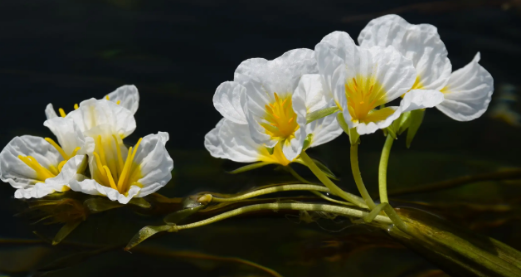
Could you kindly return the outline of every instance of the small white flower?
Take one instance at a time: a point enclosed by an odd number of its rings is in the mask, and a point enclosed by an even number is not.
[[[139,93],[137,89],[134,85],[125,85],[118,88],[114,91],[110,93],[103,98],[104,99],[111,101],[127,109],[134,115],[139,107]],[[45,110],[46,117],[49,119],[58,117],[58,115],[55,111],[52,104],[48,104]],[[60,117],[65,117],[66,115],[65,111],[60,107],[59,111]],[[74,108],[77,109],[81,104],[79,105],[75,103]]]
[[[235,122],[227,118],[223,118],[205,137],[205,146],[213,157],[227,159],[242,163],[261,162],[268,164],[280,164],[285,166],[295,161],[303,150],[304,144],[296,154],[294,158],[290,159],[283,153],[282,144],[276,144],[271,155],[265,144],[258,143],[252,139],[249,125]],[[303,75],[301,80],[292,97],[293,101],[293,107],[300,111],[305,111],[300,115],[305,119],[307,114],[328,107],[320,81],[320,76],[316,74],[310,75]],[[336,120],[335,115],[330,115],[307,124],[304,128],[308,141],[307,148],[314,147],[328,142],[339,136],[342,132]]]
[[[82,181],[74,181],[70,184],[72,190],[94,195],[103,195],[114,201],[124,204],[128,203],[133,197],[144,197],[162,188],[172,178],[173,161],[164,146],[169,139],[168,133],[163,132],[146,136],[138,141],[136,145],[127,149],[120,137],[112,133],[110,125],[100,125],[90,131],[90,136],[94,137],[95,145],[94,150],[89,153],[89,166],[91,179],[86,179]]]
[[[488,108],[494,88],[493,83],[493,79],[489,72],[479,65],[480,55],[478,52],[472,61],[464,67],[453,72],[446,86],[440,91],[444,93],[445,99],[442,103],[436,106],[441,111],[453,119],[460,121],[469,121],[480,117]]]
[[[425,90],[440,90],[444,93],[445,99],[442,103],[436,106],[441,111],[453,119],[460,121],[468,121],[479,117],[487,110],[493,91],[493,78],[485,69],[478,64],[480,58],[478,53],[472,62],[463,68],[451,73],[452,67],[447,55],[447,51],[434,26],[427,24],[413,25],[396,15],[386,15],[370,21],[360,34],[358,41],[362,47],[369,47],[378,46],[385,47],[391,45],[404,56],[411,60],[416,71],[416,79],[412,89]]]
[[[67,155],[59,146],[51,144],[45,139],[39,137],[27,136],[16,137],[12,139],[0,154],[0,179],[18,189],[15,193],[15,198],[40,198],[45,196],[54,192],[61,192],[69,190],[70,182],[82,177],[77,173],[82,171],[85,167],[83,163],[85,155]]]
[[[434,106],[443,101],[443,94],[434,90],[411,90],[416,78],[416,74],[412,62],[397,51],[391,46],[384,48],[377,46],[369,48],[357,46],[348,34],[344,32],[333,32],[325,37],[315,48],[324,94],[328,100],[332,98],[344,115],[344,119],[350,128],[356,128],[359,135],[368,134],[387,127],[404,112]],[[378,109],[379,106],[386,104],[398,98],[407,92],[399,107],[387,107]]]
[[[317,72],[313,51],[308,49],[296,49],[287,52],[274,60],[270,61],[260,58],[250,59],[241,63],[234,74],[234,81],[221,84],[218,88],[214,97],[214,104],[216,108],[226,119],[237,124],[246,125],[250,131],[250,136],[256,144],[271,148],[279,144],[284,155],[290,160],[296,158],[302,149],[305,138],[306,111],[297,109],[293,102],[293,95],[302,75]]]

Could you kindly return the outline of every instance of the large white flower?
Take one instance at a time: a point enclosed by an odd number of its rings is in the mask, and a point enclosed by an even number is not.
[[[226,118],[221,119],[215,128],[210,131],[205,137],[205,146],[212,156],[218,158],[228,159],[238,162],[248,163],[253,162],[263,162],[267,164],[277,164],[286,165],[295,161],[303,150],[303,147],[314,147],[328,142],[339,136],[342,132],[333,114],[306,124],[303,129],[307,139],[306,145],[301,147],[298,153],[292,158],[288,158],[283,151],[282,144],[276,144],[271,154],[266,145],[257,142],[251,137],[250,128],[247,124],[238,123]],[[297,110],[305,112],[299,115],[305,119],[307,114],[328,107],[320,81],[320,76],[316,74],[303,75],[292,97],[293,106]],[[230,109],[233,108],[230,104]]]
[[[240,64],[235,73],[233,82],[225,82],[219,86],[214,97],[214,104],[216,108],[226,119],[237,124],[246,125],[250,131],[250,136],[256,144],[271,148],[275,147],[280,143],[281,152],[290,160],[296,158],[302,149],[305,138],[306,111],[293,104],[293,95],[302,75],[317,72],[313,51],[308,49],[296,49],[286,52],[282,56],[270,61],[259,58],[246,60]]]
[[[69,156],[57,145],[52,144],[43,138],[25,135],[20,137],[13,138],[3,150],[0,154],[0,179],[18,190],[14,193],[16,198],[40,198],[45,196],[54,192],[61,192],[69,190],[70,182],[82,177],[78,172],[84,170],[86,166],[84,163],[84,155],[75,155]]]
[[[446,86],[441,91],[444,93],[445,99],[442,103],[436,106],[437,108],[448,116],[459,121],[469,121],[480,117],[487,109],[490,102],[494,87],[493,84],[493,79],[489,72],[479,65],[480,55],[478,52],[472,61],[464,67],[452,73]]]
[[[144,197],[156,191],[165,186],[172,176],[173,162],[165,147],[166,142],[170,139],[168,133],[162,132],[146,136],[138,141],[136,145],[127,149],[120,137],[112,133],[109,125],[101,125],[89,131],[88,135],[94,138],[95,144],[94,150],[89,153],[89,166],[91,179],[86,179],[82,181],[75,181],[70,184],[72,190],[94,195],[103,195],[114,201],[124,204],[128,203],[133,197]]]
[[[134,85],[125,85],[118,88],[114,91],[108,94],[102,98],[113,102],[129,110],[133,114],[135,114],[139,106],[139,93],[137,89]],[[58,115],[54,109],[52,104],[48,104],[45,110],[45,112],[47,119],[58,117]],[[61,117],[65,117],[66,115],[65,111],[60,107],[59,112]],[[75,103],[74,108],[77,109],[81,104],[79,105]]]
[[[332,98],[343,114],[344,118],[350,129],[356,127],[359,134],[368,134],[387,127],[404,112],[434,106],[443,101],[443,94],[434,90],[411,90],[416,79],[416,73],[412,62],[390,46],[384,47],[376,46],[369,48],[357,46],[348,34],[344,32],[333,32],[325,37],[315,48],[324,93],[328,98]],[[377,108],[398,98],[407,93],[399,106],[394,106],[382,108]]]
[[[412,89],[440,90],[445,94],[445,100],[435,107],[455,120],[464,121],[472,120],[481,116],[486,110],[490,102],[493,91],[493,78],[484,68],[479,65],[479,53],[473,61],[462,69],[456,71],[451,74],[451,64],[447,56],[447,51],[434,26],[427,24],[414,25],[409,23],[397,15],[385,15],[369,22],[359,35],[358,40],[362,47],[369,47],[378,46],[385,47],[391,45],[407,58],[411,60],[416,71],[416,79]]]

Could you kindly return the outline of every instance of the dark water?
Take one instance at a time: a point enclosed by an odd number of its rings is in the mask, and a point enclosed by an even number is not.
[[[324,36],[334,30],[345,30],[354,38],[371,18],[388,13],[398,13],[411,23],[429,23],[437,26],[455,70],[471,60],[477,51],[481,52],[481,63],[494,77],[496,91],[490,108],[502,101],[500,95],[506,85],[513,85],[513,91],[520,86],[521,42],[521,4],[515,1],[419,1],[207,1],[82,0],[20,1],[0,1],[0,55],[1,115],[0,144],[3,148],[13,136],[25,134],[51,136],[43,124],[46,103],[71,111],[73,104],[92,97],[99,98],[123,84],[136,84],[142,97],[136,118],[138,128],[127,141],[131,142],[149,133],[168,131],[171,136],[167,146],[175,163],[174,180],[159,192],[167,197],[183,197],[204,190],[233,193],[274,182],[291,181],[291,177],[269,167],[235,176],[224,173],[241,165],[211,158],[203,146],[204,135],[221,119],[212,102],[212,94],[221,82],[232,79],[235,68],[243,60],[254,57],[272,59],[293,48],[312,48]],[[352,226],[346,221],[321,220],[317,223],[305,224],[295,217],[270,213],[263,215],[229,220],[205,227],[167,235],[143,244],[143,251],[130,254],[119,249],[85,259],[62,270],[50,272],[48,276],[120,276],[155,276],[162,272],[184,276],[271,276],[265,272],[223,257],[241,258],[270,268],[286,276],[419,276],[423,274],[442,274],[436,267],[379,232],[360,226]],[[492,172],[500,169],[520,166],[521,129],[485,114],[481,119],[466,123],[455,122],[434,109],[429,111],[411,150],[406,150],[402,139],[397,142],[391,157],[389,175],[390,189],[424,184],[470,174]],[[520,181],[490,181],[477,183],[446,191],[409,195],[394,199],[428,203],[434,211],[451,215],[453,221],[521,249],[518,220]],[[25,209],[26,204],[13,198],[14,190],[5,183],[0,189],[0,238],[9,242],[0,246],[0,276],[23,276],[49,265],[54,259],[86,250],[78,246],[64,244],[53,248],[46,244],[23,244],[10,239],[38,239],[33,230],[53,236],[59,226],[30,225],[30,218],[12,216]],[[125,243],[144,225],[160,222],[162,217],[139,216],[127,209],[90,217],[65,242],[110,245]],[[313,150],[311,154],[325,162],[341,179],[340,186],[354,192],[355,188],[349,171],[348,140],[344,135],[333,142]],[[377,134],[363,138],[360,153],[362,171],[370,191],[375,192],[378,160],[384,137]],[[465,203],[484,205],[486,209],[469,209]],[[510,103],[511,111],[521,112],[519,102]],[[489,205],[503,205],[504,209],[493,209]],[[304,176],[309,173],[297,166]]]

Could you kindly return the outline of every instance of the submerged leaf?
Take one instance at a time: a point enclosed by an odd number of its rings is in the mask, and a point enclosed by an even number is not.
[[[168,224],[176,224],[192,215],[200,210],[206,206],[202,205],[199,205],[199,206],[188,208],[183,209],[175,212],[168,215],[164,217],[164,222]]]
[[[410,148],[410,146],[417,132],[423,121],[425,110],[423,109],[419,109],[421,110],[415,110],[411,111],[410,120],[409,118],[410,124],[407,133],[406,144],[407,148]]]
[[[107,198],[101,197],[93,197],[84,201],[84,205],[89,209],[89,211],[93,213],[97,213],[117,208],[123,207],[124,205],[117,203],[119,202],[112,201]]]
[[[151,207],[151,204],[149,202],[142,198],[132,198],[129,202],[129,204],[135,205],[141,207],[141,208],[145,208],[147,209]]]
[[[127,251],[136,246],[150,237],[156,234],[157,233],[167,231],[175,231],[175,225],[171,225],[167,224],[168,225],[152,226],[146,226],[141,229],[129,242],[125,248],[126,252]]]
[[[70,234],[82,221],[73,221],[75,222],[70,222],[65,224],[58,232],[53,240],[52,245],[56,245],[58,244]]]
[[[236,174],[244,172],[258,168],[265,166],[271,163],[263,162],[258,162],[256,163],[250,164],[239,168],[232,171],[228,173],[232,174]]]

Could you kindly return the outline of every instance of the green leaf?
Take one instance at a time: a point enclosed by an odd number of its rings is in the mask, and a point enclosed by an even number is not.
[[[171,213],[164,217],[164,222],[168,224],[176,224],[192,215],[196,213],[200,210],[205,207],[204,205],[200,205],[195,207],[187,208]]]
[[[340,110],[339,109],[338,107],[328,107],[330,108],[325,108],[311,113],[307,115],[306,119],[308,124],[314,121],[322,118],[332,114]]]
[[[425,109],[421,109],[419,110],[415,110],[411,111],[410,119],[410,124],[407,133],[406,144],[407,148],[410,148],[410,146],[418,130],[422,123],[424,117],[425,111]]]
[[[156,234],[157,233],[167,231],[174,231],[175,229],[175,225],[170,225],[166,224],[168,225],[152,226],[146,226],[141,229],[129,242],[125,248],[127,251],[136,246],[150,237]]]
[[[130,204],[138,206],[142,208],[143,208],[147,209],[151,207],[151,204],[149,202],[142,198],[132,198],[129,202],[128,204]]]
[[[74,221],[66,224],[59,230],[52,242],[52,245],[56,245],[58,244],[70,234],[82,221]]]
[[[236,174],[244,172],[258,168],[265,166],[271,163],[263,162],[258,162],[256,163],[250,164],[239,168],[232,171],[228,173],[232,174]]]
[[[86,206],[89,210],[89,211],[93,213],[97,213],[109,210],[116,208],[119,208],[124,206],[116,201],[112,201],[107,198],[103,197],[92,197],[84,201],[84,206]]]
[[[319,161],[315,159],[312,159],[318,167],[325,175],[331,179],[338,181],[339,180],[330,169]]]

